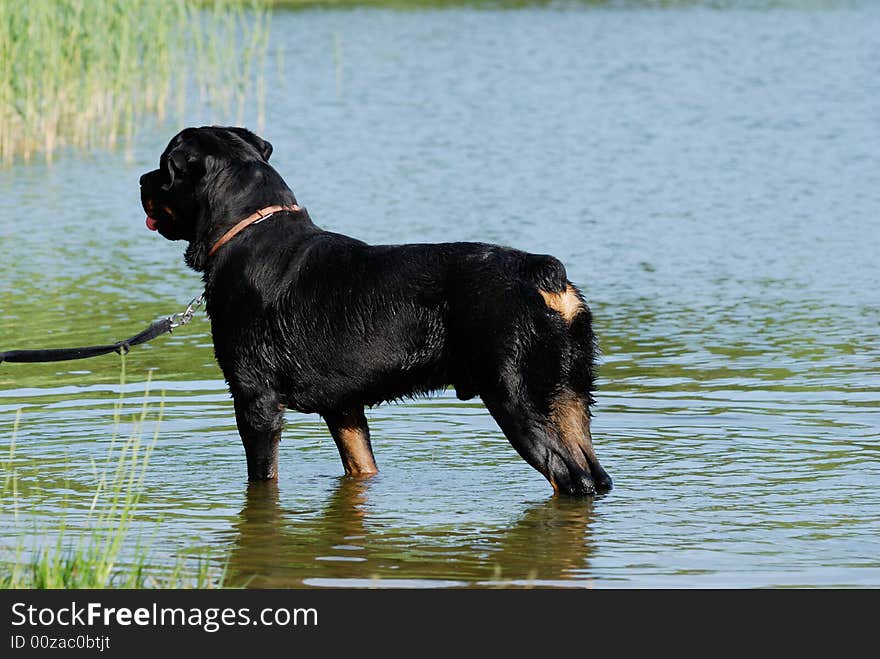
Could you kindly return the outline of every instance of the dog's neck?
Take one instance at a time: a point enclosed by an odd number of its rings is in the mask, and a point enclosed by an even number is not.
[[[285,211],[295,213],[302,211],[302,208],[296,204],[288,205],[274,205],[265,207],[258,210],[241,220],[226,232],[216,241],[206,255],[210,258],[222,247],[240,233],[250,226],[257,224],[269,218],[277,213]]]
[[[244,220],[269,207],[279,206],[286,210],[297,209],[300,219],[311,225],[307,212],[299,206],[293,193],[274,168],[265,163],[249,163],[246,169],[227,169],[219,173],[206,183],[209,189],[204,194],[205,205],[199,210],[200,216],[196,222],[197,234],[187,247],[184,257],[188,266],[199,272],[205,272],[218,257],[222,249],[212,250],[220,240]],[[211,190],[235,190],[235,194],[228,196],[211,194]],[[253,221],[260,220],[259,215]],[[233,232],[230,239],[238,232]]]
[[[236,238],[246,241],[247,235],[238,236],[242,233],[247,234],[250,227],[264,220],[275,221],[268,219],[277,213],[290,213],[295,214],[295,219],[289,221],[301,227],[314,227],[306,209],[300,206],[294,202],[264,206],[251,213],[243,213],[233,216],[227,221],[220,224],[220,228],[206,232],[203,238],[190,242],[184,254],[184,259],[187,265],[196,271],[208,274],[215,262],[222,257],[225,246]]]

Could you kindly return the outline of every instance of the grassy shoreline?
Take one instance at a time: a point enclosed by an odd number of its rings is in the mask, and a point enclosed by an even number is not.
[[[173,565],[158,566],[151,556],[151,547],[143,545],[140,536],[132,537],[132,528],[144,490],[145,477],[151,453],[157,439],[164,406],[160,399],[157,413],[150,413],[148,381],[141,408],[130,420],[132,430],[127,437],[120,437],[119,431],[122,426],[123,386],[114,409],[114,431],[103,465],[94,465],[96,481],[84,527],[73,531],[68,527],[64,513],[56,529],[36,528],[22,510],[24,502],[19,490],[15,465],[16,436],[22,414],[17,414],[6,460],[0,464],[4,475],[0,492],[0,510],[13,520],[12,528],[4,529],[4,537],[13,539],[16,545],[0,547],[0,589],[163,588],[199,588],[222,587],[226,574],[214,570],[208,557],[198,557],[195,567],[186,564],[180,559]],[[156,424],[151,440],[145,444],[141,439],[147,422]],[[25,547],[27,537],[38,539],[35,547]],[[125,382],[124,358],[120,381]]]
[[[18,157],[26,162],[41,153],[49,161],[58,150],[69,147],[81,150],[130,146],[139,126],[150,115],[162,122],[170,113],[182,118],[187,98],[195,88],[199,101],[217,109],[231,121],[241,116],[245,98],[260,98],[261,68],[268,44],[268,12],[264,1],[234,2],[226,0],[199,3],[177,0],[31,0],[24,2],[0,2],[0,165],[10,166]]]

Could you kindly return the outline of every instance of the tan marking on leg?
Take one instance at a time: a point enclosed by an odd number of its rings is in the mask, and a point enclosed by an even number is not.
[[[333,414],[325,416],[325,420],[338,449],[346,474],[353,475],[370,475],[378,473],[371,446],[369,429],[363,410],[355,410],[340,414]]]
[[[583,304],[575,292],[574,288],[569,284],[563,292],[559,293],[553,293],[538,289],[548,307],[559,313],[565,320],[569,324],[573,321],[574,317],[584,309]]]
[[[551,418],[563,443],[569,450],[578,464],[589,470],[587,459],[595,460],[590,431],[590,419],[586,405],[582,399],[570,392],[564,392],[551,404]]]

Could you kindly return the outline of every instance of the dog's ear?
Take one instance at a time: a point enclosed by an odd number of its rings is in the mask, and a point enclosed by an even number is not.
[[[267,141],[249,131],[245,131],[247,134],[246,140],[254,146],[267,163],[273,151],[273,146]]]
[[[169,154],[166,160],[166,166],[169,178],[169,182],[163,189],[168,190],[172,187],[177,179],[182,176],[185,176],[188,168],[186,156],[179,150]]]
[[[273,151],[273,146],[267,141],[247,129],[238,127],[231,127],[231,130],[244,140],[256,148],[263,158],[267,163]]]
[[[267,141],[261,138],[257,138],[262,142],[261,152],[263,156],[264,160],[268,161],[273,151],[273,145]]]
[[[188,155],[184,148],[179,148],[168,154],[166,161],[166,166],[169,178],[169,182],[161,188],[164,190],[170,190],[178,179],[187,179],[193,184],[204,175],[206,168],[206,164],[195,157]]]

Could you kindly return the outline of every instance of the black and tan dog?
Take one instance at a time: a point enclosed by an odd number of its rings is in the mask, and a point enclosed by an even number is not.
[[[170,240],[187,240],[186,264],[203,274],[216,358],[229,385],[251,480],[275,479],[284,409],[322,415],[335,441],[347,474],[364,475],[376,472],[364,407],[453,386],[461,400],[479,396],[516,450],[561,493],[586,495],[609,489],[612,481],[597,460],[592,446],[589,409],[594,380],[594,338],[589,310],[558,259],[488,244],[472,243],[372,245],[317,227],[269,162],[271,144],[243,128],[206,127],[185,129],[173,138],[159,160],[159,168],[140,177],[141,195],[148,226]]]

